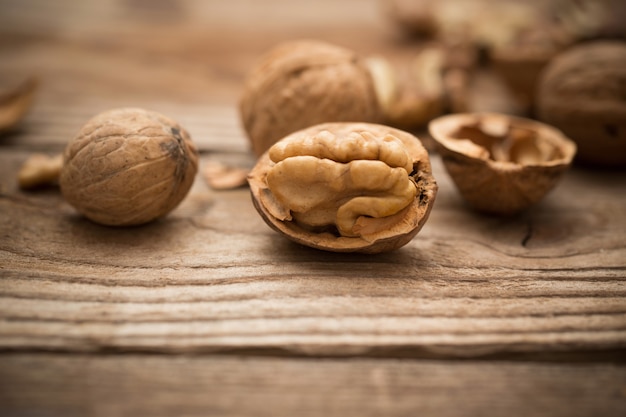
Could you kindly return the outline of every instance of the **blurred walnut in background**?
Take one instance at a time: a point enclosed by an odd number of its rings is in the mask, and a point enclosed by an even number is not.
[[[531,110],[540,73],[556,54],[579,42],[599,38],[626,38],[626,2],[622,0],[524,0],[384,0],[385,9],[392,21],[406,36],[439,41],[448,45],[468,44],[475,48],[511,91],[521,108],[527,112]]]
[[[280,139],[294,131],[324,122],[337,121],[360,121],[367,122],[378,121],[381,113],[373,81],[366,64],[356,52],[333,44],[315,40],[302,39],[283,42],[275,46],[262,57],[246,76],[240,101],[240,114],[242,122],[255,154],[259,156]]]
[[[443,39],[461,34],[470,37],[476,42],[490,48],[499,48],[518,41],[530,32],[546,31],[556,43],[569,42],[599,37],[626,37],[626,27],[623,23],[626,17],[626,2],[619,0],[438,0],[383,0],[386,12],[402,31],[410,35],[439,37]]]
[[[626,166],[626,41],[610,40],[597,40],[574,46],[556,56],[549,64],[541,76],[537,96],[537,117],[561,130],[579,145],[578,160],[589,164],[608,166]]]

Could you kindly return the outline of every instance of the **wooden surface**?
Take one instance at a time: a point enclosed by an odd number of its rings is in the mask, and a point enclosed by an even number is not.
[[[289,416],[405,416],[422,415],[445,416],[494,416],[527,415],[553,417],[610,416],[623,414],[625,376],[622,368],[612,364],[559,364],[422,361],[387,359],[372,360],[356,358],[350,360],[200,356],[98,355],[8,354],[0,371],[0,414],[7,415],[109,416],[113,415],[194,416],[198,415]],[[31,414],[11,414],[15,410],[29,410]]]
[[[333,41],[363,53],[408,54],[415,46],[399,40],[375,1],[260,2],[246,1],[86,1],[0,0],[0,78],[5,82],[36,74],[41,81],[35,105],[18,130],[0,138],[0,415],[475,415],[624,415],[626,401],[626,171],[603,172],[575,167],[542,203],[513,219],[495,218],[474,213],[465,206],[435,153],[431,157],[440,192],[428,223],[410,244],[394,253],[370,256],[325,253],[292,244],[270,230],[253,209],[247,188],[215,192],[199,176],[186,200],[167,219],[139,228],[115,229],[98,226],[78,216],[54,188],[30,192],[17,189],[16,174],[23,161],[35,151],[57,153],[87,119],[102,110],[119,106],[140,106],[163,112],[186,126],[202,151],[201,164],[213,159],[248,168],[254,161],[239,123],[236,105],[242,78],[261,53],[280,40],[307,37]]]

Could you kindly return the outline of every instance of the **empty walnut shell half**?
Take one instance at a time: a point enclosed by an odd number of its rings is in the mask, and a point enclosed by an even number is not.
[[[556,185],[562,175],[571,164],[576,152],[576,145],[557,129],[548,125],[532,120],[495,113],[461,113],[439,117],[429,123],[429,130],[436,143],[446,168],[465,200],[476,209],[485,212],[506,215],[513,214],[525,209],[537,202]]]
[[[187,131],[174,121],[156,112],[133,108],[124,108],[105,111],[88,121],[66,147],[59,182],[63,197],[84,216],[97,223],[114,226],[126,226],[143,224],[164,216],[176,207],[187,194],[193,183],[197,170],[197,151]]]
[[[310,40],[297,40],[279,44],[262,57],[259,63],[253,67],[246,77],[240,103],[240,114],[242,122],[255,154],[259,156],[278,140],[293,132],[319,123],[353,121],[374,122],[380,119],[380,110],[372,78],[362,58],[351,50],[320,41]]]
[[[366,123],[325,123],[292,133],[278,142],[262,155],[248,177],[253,202],[258,212],[270,227],[294,241],[304,245],[328,251],[376,253],[394,250],[408,243],[418,232],[427,220],[437,192],[437,185],[432,175],[428,153],[416,137],[406,132],[382,125]]]

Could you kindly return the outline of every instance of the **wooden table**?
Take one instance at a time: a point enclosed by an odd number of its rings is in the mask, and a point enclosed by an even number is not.
[[[145,1],[0,0],[0,80],[13,80],[33,74],[41,80],[34,107],[17,130],[0,138],[0,415],[13,416],[163,416],[236,415],[483,416],[487,415],[614,416],[626,414],[626,173],[572,168],[558,187],[540,204],[515,218],[493,218],[467,209],[435,153],[431,156],[440,190],[429,222],[412,242],[396,252],[374,256],[325,253],[292,244],[269,229],[255,212],[246,188],[216,192],[199,175],[187,199],[167,219],[142,227],[117,230],[96,225],[77,215],[54,188],[29,192],[18,189],[15,174],[32,152],[57,153],[89,117],[110,107],[141,106],[165,113],[187,127],[201,150],[201,165],[213,160],[249,168],[254,162],[238,119],[237,102],[243,76],[260,55],[279,41],[307,36],[347,46],[363,54],[401,54],[413,51],[411,43],[401,42],[375,0],[319,0],[314,2],[165,0]]]

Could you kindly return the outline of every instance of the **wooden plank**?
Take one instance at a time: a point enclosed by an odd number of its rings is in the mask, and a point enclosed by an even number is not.
[[[43,78],[37,102],[19,130],[1,140],[0,168],[0,349],[10,350],[208,352],[268,351],[303,355],[395,355],[425,357],[529,356],[554,358],[566,351],[579,360],[589,360],[589,351],[599,358],[626,349],[626,217],[625,172],[602,173],[575,168],[542,204],[511,220],[480,215],[466,209],[436,154],[432,163],[441,188],[430,220],[414,241],[397,252],[373,257],[331,254],[296,246],[270,231],[253,209],[247,189],[219,192],[208,189],[199,177],[184,203],[165,220],[136,229],[113,229],[97,226],[77,216],[55,190],[24,192],[16,188],[15,177],[20,165],[32,151],[58,152],[88,118],[104,109],[122,106],[146,106],[177,119],[188,128],[203,152],[202,163],[212,158],[249,168],[253,162],[237,117],[236,102],[242,78],[254,59],[277,41],[307,35],[335,41],[365,53],[385,51],[394,54],[413,54],[415,44],[391,44],[374,1],[320,2],[313,13],[278,0],[268,5],[236,0],[215,14],[214,5],[192,0],[159,3],[150,14],[136,2],[108,3],[28,0],[21,3],[3,3],[0,18],[0,75],[13,78],[35,71]],[[119,25],[106,25],[113,18]]]
[[[254,211],[247,190],[213,191],[198,177],[189,196],[167,219],[140,228],[115,229],[98,226],[76,215],[54,188],[25,193],[16,187],[16,173],[27,156],[35,151],[58,152],[88,118],[111,107],[136,106],[160,111],[185,125],[202,151],[201,165],[212,159],[248,168],[254,163],[238,119],[237,102],[243,76],[260,55],[279,41],[302,37],[317,38],[349,47],[362,54],[384,54],[399,60],[412,56],[419,45],[398,41],[377,0],[318,0],[314,6],[284,0],[208,2],[202,0],[118,1],[29,0],[0,2],[0,86],[36,74],[41,82],[34,107],[17,130],[0,139],[0,415],[238,415],[315,415],[620,416],[626,413],[626,215],[625,172],[596,172],[576,167],[544,202],[517,217],[505,219],[475,214],[464,205],[436,155],[432,164],[441,189],[432,216],[418,237],[402,250],[377,256],[331,254],[298,246],[273,233]],[[477,95],[476,105],[492,107],[499,97]]]
[[[270,351],[301,355],[378,355],[428,357],[460,357],[497,356],[555,357],[568,351],[587,361],[592,353],[626,350],[626,249],[623,238],[626,232],[626,197],[621,191],[624,174],[605,175],[575,168],[545,202],[519,217],[504,219],[475,214],[462,204],[438,157],[432,159],[441,191],[429,222],[416,239],[400,251],[373,257],[322,252],[294,245],[271,231],[254,211],[247,190],[210,191],[199,177],[189,197],[168,219],[144,227],[124,229],[103,228],[78,217],[54,189],[39,193],[18,191],[14,182],[15,171],[28,152],[10,149],[1,156],[0,228],[3,238],[0,244],[0,349],[48,349],[66,351],[102,351],[217,352]],[[247,152],[204,156],[246,162]]]
[[[48,354],[2,354],[0,358],[0,415],[119,416],[123,415],[180,416],[220,415],[225,416],[401,416],[412,415],[444,417],[449,416],[605,416],[622,416],[626,409],[626,367],[609,364],[587,364],[583,365],[494,362],[458,362],[354,359],[350,360],[251,358],[212,356],[182,356],[178,357],[139,355],[107,356],[72,356]]]

